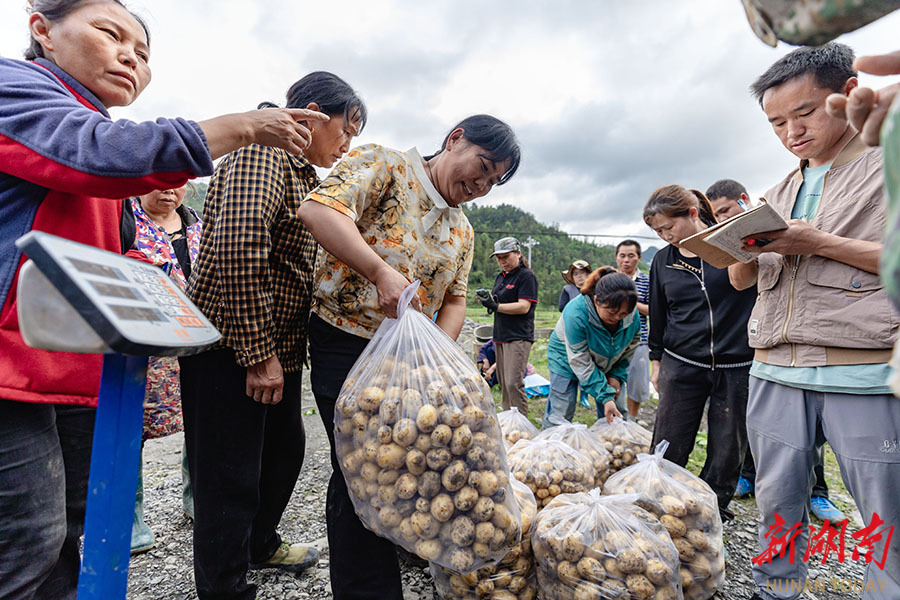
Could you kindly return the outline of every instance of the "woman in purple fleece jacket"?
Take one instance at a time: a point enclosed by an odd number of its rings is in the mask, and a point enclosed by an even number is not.
[[[150,81],[148,32],[142,22],[116,0],[34,0],[28,24],[32,40],[24,62],[0,58],[0,598],[74,598],[79,568],[78,543],[83,524],[93,425],[101,368],[101,356],[46,352],[26,346],[19,332],[16,307],[16,282],[23,258],[13,244],[17,238],[33,229],[121,253],[120,226],[124,198],[181,186],[189,178],[212,174],[212,160],[249,143],[277,146],[296,154],[309,144],[310,133],[302,121],[328,120],[325,115],[301,109],[268,109],[223,116],[197,123],[178,118],[142,123],[110,120],[107,108],[132,104]]]

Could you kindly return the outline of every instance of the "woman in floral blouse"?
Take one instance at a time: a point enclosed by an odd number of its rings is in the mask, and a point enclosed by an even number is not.
[[[187,190],[186,185],[179,188],[152,192],[129,201],[134,215],[134,241],[127,255],[150,263],[163,269],[181,289],[185,289],[192,265],[198,256],[202,225],[196,211],[182,204]],[[179,370],[176,357],[150,357],[148,366],[142,441],[163,437],[182,431]],[[149,550],[155,544],[155,536],[143,519],[143,488],[141,475],[138,486],[131,545],[132,553]],[[186,464],[183,464],[183,506],[186,514],[193,515],[193,507]]]
[[[414,279],[422,282],[412,304],[430,317],[437,313],[436,324],[455,339],[464,323],[467,282],[473,251],[473,229],[459,207],[464,203],[486,195],[493,187],[507,182],[518,169],[521,152],[511,127],[490,115],[476,115],[463,120],[450,131],[438,153],[423,158],[415,148],[404,153],[373,144],[353,149],[305,200],[298,214],[324,250],[317,258],[312,314],[309,327],[312,389],[331,444],[331,458],[334,469],[327,495],[326,507],[332,591],[335,599],[368,598],[400,600],[403,594],[395,545],[367,530],[357,518],[334,452],[333,422],[335,401],[349,371],[384,318],[395,317],[399,295]]]

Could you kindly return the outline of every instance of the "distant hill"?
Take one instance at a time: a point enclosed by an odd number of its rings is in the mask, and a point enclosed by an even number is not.
[[[642,259],[644,263],[649,266],[652,261],[654,256],[660,250],[654,246],[650,246],[643,249],[642,255]]]
[[[594,268],[604,265],[615,266],[614,247],[584,242],[570,237],[558,227],[545,225],[536,220],[533,215],[511,205],[502,204],[483,207],[464,205],[463,209],[475,231],[475,251],[469,280],[470,302],[474,302],[473,295],[476,288],[491,288],[499,270],[496,261],[490,255],[493,251],[493,242],[499,238],[512,235],[524,243],[530,235],[539,243],[532,248],[532,267],[539,281],[539,306],[544,309],[556,309],[560,292],[565,283],[561,275],[571,262],[577,259],[587,260]],[[523,255],[527,257],[529,249],[522,247]]]

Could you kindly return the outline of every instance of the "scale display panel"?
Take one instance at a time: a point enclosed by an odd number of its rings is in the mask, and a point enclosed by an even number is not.
[[[178,286],[158,267],[110,252],[40,232],[29,232],[15,243],[95,331],[114,351],[126,354],[159,355],[183,355],[201,351],[220,338],[220,334]]]

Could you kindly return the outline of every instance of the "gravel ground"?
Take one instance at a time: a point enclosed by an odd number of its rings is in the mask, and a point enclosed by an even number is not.
[[[157,538],[156,548],[131,559],[128,599],[136,600],[187,600],[196,598],[192,575],[191,523],[181,512],[181,458],[182,434],[149,441],[144,450],[145,513],[147,521]],[[250,578],[259,585],[259,598],[267,600],[331,599],[324,511],[325,493],[331,472],[327,439],[306,380],[304,386],[304,421],[307,433],[307,449],[304,467],[279,529],[287,540],[313,543],[323,554],[318,566],[298,576],[271,570],[252,572]],[[719,600],[749,599],[755,589],[750,576],[751,558],[756,555],[756,523],[758,516],[754,500],[734,501],[735,520],[725,525],[724,532],[728,554],[725,589],[714,597]],[[810,600],[845,600],[859,595],[834,589],[832,580],[860,580],[863,573],[862,566],[848,559],[843,565],[831,560],[826,565],[810,571],[811,577],[829,583],[803,595]],[[437,596],[426,569],[403,564],[404,600],[435,600]],[[641,416],[644,426],[653,421],[653,412],[648,405]]]

